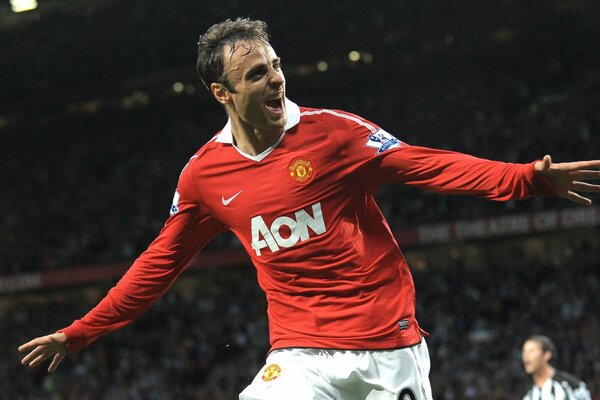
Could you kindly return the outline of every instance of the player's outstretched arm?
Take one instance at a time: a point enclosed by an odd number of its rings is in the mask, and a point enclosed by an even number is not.
[[[36,338],[22,345],[18,348],[19,352],[28,352],[21,362],[32,367],[36,367],[52,356],[53,358],[48,368],[48,372],[53,372],[62,360],[67,355],[67,338],[65,334],[61,332],[60,332]]]
[[[547,179],[552,185],[559,196],[582,205],[590,205],[592,200],[579,194],[578,192],[596,193],[600,192],[600,185],[582,182],[588,180],[596,180],[600,179],[600,160],[557,163],[553,163],[550,155],[545,155],[542,161],[536,162],[534,167],[536,171]]]

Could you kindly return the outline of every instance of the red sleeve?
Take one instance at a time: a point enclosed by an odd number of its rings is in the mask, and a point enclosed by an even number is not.
[[[535,172],[534,163],[524,164],[509,163],[487,160],[456,152],[413,146],[404,145],[399,148],[382,155],[379,160],[375,161],[386,180],[395,181],[417,186],[435,192],[450,194],[468,194],[499,201],[526,199],[532,196],[556,196],[556,192],[547,180]]]
[[[329,122],[333,132],[331,137],[337,144],[347,173],[354,175],[359,183],[369,190],[375,191],[379,187],[388,183],[399,182],[417,186],[427,190],[449,194],[469,194],[493,200],[504,201],[514,199],[525,199],[535,195],[540,196],[557,196],[550,183],[534,171],[534,163],[518,164],[487,160],[455,152],[408,145],[374,124],[355,115],[335,110],[335,118],[330,117]]]
[[[224,230],[223,226],[217,221],[199,204],[191,178],[191,168],[188,164],[182,173],[171,209],[171,215],[158,236],[133,264],[120,280],[100,303],[81,319],[75,321],[68,327],[60,330],[66,334],[68,351],[72,352],[87,346],[101,336],[111,332],[131,322],[142,315],[160,298],[176,279],[193,257],[218,233]]]

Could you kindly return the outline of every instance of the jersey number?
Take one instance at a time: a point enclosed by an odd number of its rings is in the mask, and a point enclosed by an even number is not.
[[[416,397],[412,389],[408,388],[404,388],[400,393],[398,399],[399,400],[416,400]]]

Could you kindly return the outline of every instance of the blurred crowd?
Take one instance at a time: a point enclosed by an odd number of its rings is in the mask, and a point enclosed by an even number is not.
[[[577,237],[568,235],[491,243],[478,243],[461,246],[433,248],[407,253],[417,288],[417,318],[430,335],[427,339],[432,361],[431,378],[435,400],[491,399],[496,400],[521,399],[531,382],[522,369],[520,354],[521,344],[529,334],[543,333],[552,337],[559,348],[552,365],[570,372],[585,380],[595,400],[600,399],[600,322],[598,318],[600,282],[597,266],[600,236],[586,232]],[[14,307],[0,307],[3,325],[11,328],[0,331],[2,354],[12,354],[0,366],[0,384],[3,398],[18,400],[178,399],[213,400],[234,399],[262,367],[268,348],[268,328],[264,296],[257,286],[253,267],[247,267],[211,269],[185,275],[147,314],[131,325],[100,339],[89,347],[68,357],[54,374],[47,374],[43,366],[32,370],[20,365],[16,347],[26,338],[65,326],[88,310],[104,293],[107,288],[97,288],[68,293],[58,292],[22,295],[14,301]]]

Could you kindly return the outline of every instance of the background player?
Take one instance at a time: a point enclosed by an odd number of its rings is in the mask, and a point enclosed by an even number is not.
[[[532,335],[523,343],[522,354],[523,362],[526,373],[530,375],[533,381],[532,387],[524,397],[523,400],[591,400],[591,396],[584,382],[578,379],[572,375],[554,368],[549,362],[557,355],[556,347],[553,342],[549,337],[542,335]]]

